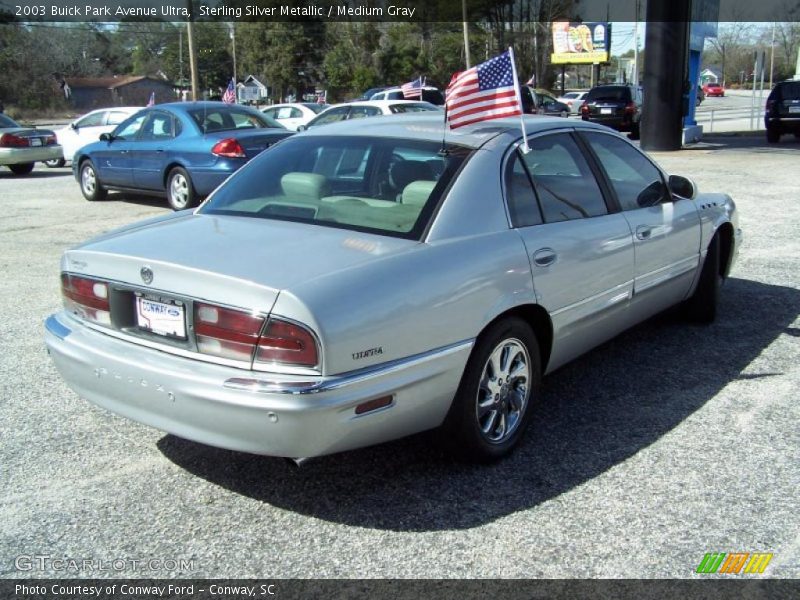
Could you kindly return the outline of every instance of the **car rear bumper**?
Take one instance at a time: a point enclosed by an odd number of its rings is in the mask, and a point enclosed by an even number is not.
[[[25,148],[0,148],[0,165],[21,164],[57,159],[62,157],[62,148],[59,144],[46,146]]]
[[[629,131],[633,123],[630,117],[626,116],[595,116],[594,115],[587,117],[583,117],[584,120],[610,127],[619,131]]]
[[[769,116],[765,117],[765,127],[769,129],[776,129],[785,132],[800,132],[800,112],[794,116],[787,116],[773,117]]]
[[[91,329],[63,312],[49,317],[45,323],[45,343],[57,368],[73,391],[102,408],[184,438],[219,447],[258,454],[296,458],[323,455],[384,442],[441,425],[446,415],[473,344],[471,339],[420,355],[341,376],[323,377],[280,376],[203,363],[134,345]],[[390,405],[357,416],[355,406],[386,396],[393,397]]]
[[[210,166],[202,167],[190,166],[186,168],[191,178],[196,193],[201,196],[207,196],[232,174],[247,163],[247,159],[229,158],[222,157],[217,162]]]

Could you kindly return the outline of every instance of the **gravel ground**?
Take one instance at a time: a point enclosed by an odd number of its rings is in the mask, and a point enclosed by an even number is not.
[[[799,141],[768,147],[760,137],[712,137],[690,150],[655,155],[668,171],[693,176],[702,190],[729,192],[736,198],[746,238],[733,274],[724,287],[720,321],[709,327],[690,326],[668,313],[635,328],[545,379],[545,401],[518,453],[491,468],[455,464],[436,450],[429,435],[312,461],[298,469],[281,460],[233,453],[185,441],[114,416],[78,398],[62,382],[44,350],[42,320],[59,308],[58,260],[63,249],[117,225],[168,211],[163,200],[116,197],[101,203],[84,202],[68,169],[48,170],[40,166],[27,179],[0,172],[0,264],[5,280],[0,292],[0,424],[2,439],[0,454],[0,576],[281,577],[690,578],[706,552],[774,552],[767,576],[800,578],[800,468],[798,310],[800,306]],[[57,558],[126,559],[125,569],[97,571],[18,570],[18,557],[38,554]],[[188,568],[132,569],[130,560],[186,559]]]

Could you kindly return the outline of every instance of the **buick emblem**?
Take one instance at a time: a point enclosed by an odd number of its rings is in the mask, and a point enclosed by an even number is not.
[[[148,267],[142,267],[140,271],[140,275],[144,283],[148,285],[152,283],[154,276],[152,270]]]

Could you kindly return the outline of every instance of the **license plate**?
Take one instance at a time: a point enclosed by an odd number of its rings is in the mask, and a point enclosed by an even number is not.
[[[789,109],[789,113],[800,113],[800,106],[790,106]]]
[[[600,110],[600,114],[604,115],[608,115],[612,114],[612,109],[610,108],[601,108]]]
[[[37,138],[35,137],[29,139],[30,143],[30,146],[42,146],[42,142],[41,138]]]
[[[161,336],[186,339],[185,312],[184,306],[171,302],[158,301],[141,296],[137,296],[137,324],[139,328]]]

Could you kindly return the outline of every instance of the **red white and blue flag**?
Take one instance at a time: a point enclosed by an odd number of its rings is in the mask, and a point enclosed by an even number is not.
[[[403,94],[404,99],[415,98],[422,99],[422,89],[425,84],[425,80],[422,76],[401,86],[401,90]]]
[[[235,83],[233,79],[231,79],[222,97],[222,101],[226,103],[236,103],[236,92]]]
[[[146,106],[149,107],[151,107],[155,105],[155,93],[153,92],[152,91]]]
[[[447,119],[451,129],[486,120],[521,115],[522,111],[518,81],[513,59],[513,50],[509,50],[498,56],[465,71],[455,74],[446,91],[446,101]]]

